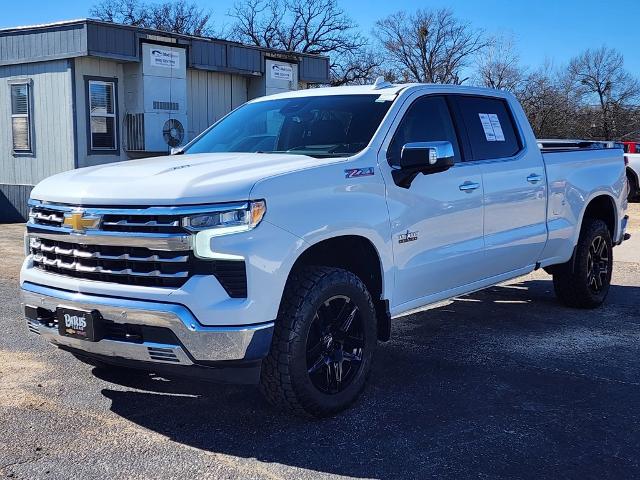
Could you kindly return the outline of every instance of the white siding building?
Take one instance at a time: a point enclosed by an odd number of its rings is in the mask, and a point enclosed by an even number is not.
[[[328,82],[329,63],[325,57],[264,49],[221,40],[188,36],[91,20],[78,20],[53,24],[0,30],[0,100],[0,147],[0,223],[24,220],[28,197],[32,187],[47,176],[69,169],[168,153],[171,147],[183,145],[234,108],[254,97],[305,87],[310,84]]]

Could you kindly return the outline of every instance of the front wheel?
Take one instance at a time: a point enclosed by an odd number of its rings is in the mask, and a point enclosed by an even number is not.
[[[370,370],[377,339],[375,308],[370,295],[364,284],[355,274],[339,268],[319,267],[307,267],[293,273],[287,284],[275,328],[270,352],[263,362],[261,378],[261,390],[268,401],[274,405],[299,414],[320,417],[330,415],[344,409],[354,402],[363,389]]]
[[[555,268],[553,277],[555,292],[559,299],[568,306],[579,308],[594,308],[600,306],[604,301],[609,291],[613,266],[613,245],[608,227],[602,220],[594,219],[586,219],[572,260]]]

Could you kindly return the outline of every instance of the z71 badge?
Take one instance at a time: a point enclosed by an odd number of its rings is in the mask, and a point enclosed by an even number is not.
[[[345,178],[353,178],[367,176],[371,176],[375,175],[374,167],[366,167],[362,168],[346,169],[345,172]]]
[[[418,238],[418,232],[411,232],[407,230],[407,232],[399,235],[398,238],[398,243],[401,244],[406,243],[417,240]]]

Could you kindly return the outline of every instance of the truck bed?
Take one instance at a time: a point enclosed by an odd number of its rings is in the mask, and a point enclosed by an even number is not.
[[[576,243],[580,230],[577,226],[581,224],[584,205],[594,198],[608,192],[615,198],[622,198],[626,187],[626,176],[622,149],[602,145],[583,148],[565,146],[561,147],[557,146],[542,148],[542,153],[545,165],[549,192],[547,210],[548,240],[543,257],[550,263],[563,261],[569,258],[572,252],[567,249]],[[620,219],[616,219],[617,226]]]

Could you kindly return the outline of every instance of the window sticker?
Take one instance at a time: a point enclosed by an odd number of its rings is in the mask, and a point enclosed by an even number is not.
[[[479,113],[479,117],[485,134],[486,140],[489,142],[493,142],[497,141],[504,142],[505,138],[498,116],[494,114]]]
[[[498,117],[497,114],[489,114],[489,119],[494,132],[496,141],[505,141],[505,137]]]

